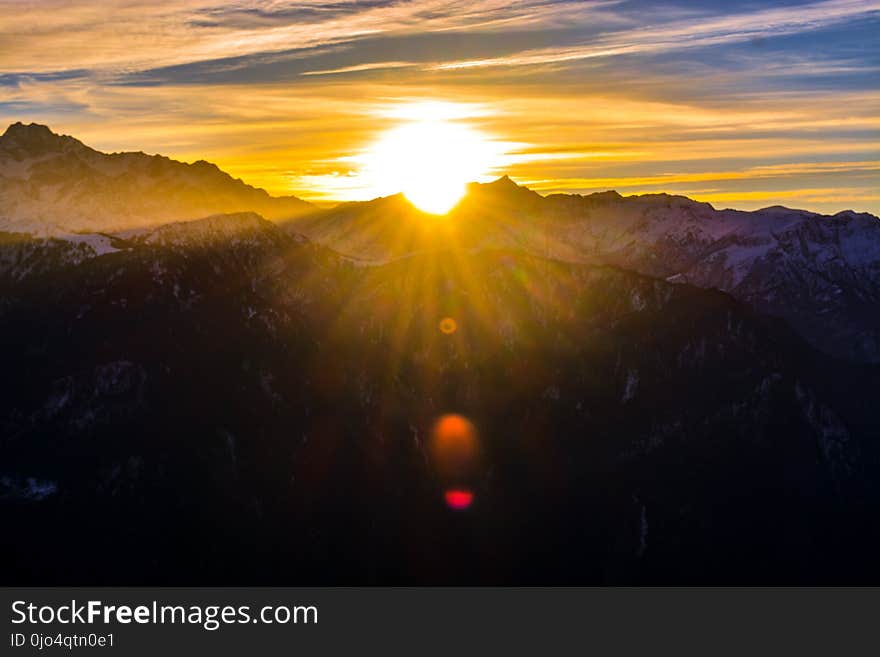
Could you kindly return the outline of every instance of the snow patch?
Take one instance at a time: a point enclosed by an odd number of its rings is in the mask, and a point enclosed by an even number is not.
[[[0,500],[39,502],[57,493],[58,487],[57,483],[51,481],[38,479],[34,477],[16,478],[5,476],[0,478]]]
[[[639,382],[639,375],[637,370],[631,368],[627,370],[627,377],[622,398],[622,402],[627,402],[634,398],[637,394]]]

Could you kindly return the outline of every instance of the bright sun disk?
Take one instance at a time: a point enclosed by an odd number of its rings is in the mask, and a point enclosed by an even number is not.
[[[401,192],[419,209],[432,214],[444,214],[453,208],[465,193],[467,183],[484,178],[498,160],[498,147],[479,131],[455,121],[430,116],[426,118],[412,120],[385,132],[365,154],[365,172],[380,195]]]

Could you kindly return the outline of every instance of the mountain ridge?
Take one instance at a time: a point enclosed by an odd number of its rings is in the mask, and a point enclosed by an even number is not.
[[[565,262],[612,265],[674,282],[724,290],[762,312],[786,319],[816,346],[843,358],[880,362],[880,262],[880,219],[868,213],[846,210],[830,215],[775,206],[753,211],[714,208],[711,204],[667,193],[624,196],[612,190],[585,195],[559,194],[541,195],[505,175],[490,183],[470,183],[462,200],[445,216],[429,215],[418,210],[401,194],[321,209],[293,197],[276,198],[233,178],[205,159],[188,164],[141,153],[101,154],[69,136],[57,135],[44,125],[15,123],[0,138],[0,231],[66,239],[79,249],[64,256],[74,259],[111,252],[113,241],[105,236],[222,214],[255,212],[292,234],[303,236],[363,264],[379,264],[415,254],[448,249],[513,249]]]
[[[214,164],[203,160],[185,163],[160,155],[148,155],[142,152],[102,153],[67,135],[58,135],[45,125],[18,123],[9,126],[0,139],[0,230],[56,237],[78,232],[114,232],[230,212],[255,211],[270,219],[288,218],[312,210],[314,206],[294,196],[276,197],[233,177]]]
[[[542,196],[504,177],[487,184],[471,183],[466,196],[446,217],[428,217],[397,196],[317,211],[283,225],[333,249],[378,264],[416,253],[451,248],[513,248],[567,262],[608,264],[671,281],[726,291],[761,311],[787,319],[813,343],[833,354],[858,360],[880,361],[880,311],[867,309],[880,307],[880,218],[848,210],[830,215],[773,206],[759,211],[717,210],[710,204],[679,195],[657,194],[622,196],[614,190],[586,195],[557,194]]]
[[[471,190],[449,218],[420,214],[401,194],[274,222],[249,209],[117,231],[47,237],[0,232],[0,332],[10,347],[0,352],[0,508],[10,531],[0,533],[0,557],[31,582],[152,583],[187,582],[364,584],[733,583],[863,583],[878,580],[879,422],[875,400],[880,366],[828,355],[832,329],[845,339],[871,329],[877,314],[874,219],[860,214],[820,217],[795,212],[729,213],[680,197],[624,198],[612,191],[586,197],[544,197],[504,179]],[[447,510],[429,436],[439,416],[462,414],[479,430],[479,460],[466,478],[475,503],[465,514]],[[347,244],[363,256],[372,249],[401,254],[389,261],[359,261],[339,248]],[[59,544],[56,536],[75,533],[83,540]],[[760,306],[768,289],[780,305]],[[212,165],[196,164],[195,171],[215,176]]]

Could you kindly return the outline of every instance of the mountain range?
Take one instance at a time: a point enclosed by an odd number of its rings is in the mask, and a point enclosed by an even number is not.
[[[205,161],[189,164],[141,153],[102,154],[69,137],[56,135],[45,126],[12,124],[0,139],[0,230],[82,244],[69,255],[107,252],[111,237],[219,213],[254,212],[283,226],[290,234],[300,234],[361,262],[376,264],[411,255],[450,248],[485,249],[509,248],[551,259],[584,264],[608,264],[669,281],[725,291],[758,311],[785,319],[812,344],[838,357],[867,362],[880,362],[880,219],[870,214],[846,211],[830,216],[776,206],[756,211],[720,210],[685,197],[662,194],[623,197],[615,192],[542,196],[504,177],[491,184],[472,184],[462,202],[442,219],[421,213],[401,195],[321,209],[294,197],[276,198],[231,177]]]
[[[880,377],[876,348],[879,242],[876,216],[846,212],[830,217],[776,207],[746,214],[666,195],[541,196],[506,179],[475,186],[448,217],[425,216],[399,196],[319,210],[293,198],[276,200],[212,168],[209,182],[199,177],[200,167],[158,158],[164,173],[150,178],[136,153],[118,185],[107,169],[96,176],[105,156],[40,126],[11,126],[0,142],[0,222],[0,334],[4,339],[0,393],[0,551],[8,583],[343,584],[871,583],[880,579],[875,557],[880,544],[880,419],[875,400]],[[432,426],[449,412],[467,417],[478,432],[479,454],[467,483],[475,501],[466,512],[443,504],[444,482],[431,451]],[[189,190],[157,218],[138,197],[146,189],[161,196],[165,187]],[[33,176],[38,162],[53,162],[54,183]],[[90,192],[117,202],[92,216]]]
[[[439,248],[510,248],[556,260],[577,263],[613,265],[655,277],[727,292],[759,311],[786,319],[813,344],[840,357],[875,362],[880,359],[880,219],[870,214],[847,211],[830,216],[778,207],[755,211],[721,210],[685,197],[660,194],[624,197],[612,191],[583,196],[557,194],[543,197],[504,178],[487,185],[472,185],[465,199],[439,223],[415,209],[400,195],[308,214],[285,225],[337,250],[377,263]]]
[[[292,196],[278,198],[231,177],[213,164],[201,160],[188,165],[159,155],[152,156],[139,152],[105,154],[90,148],[72,137],[57,135],[44,125],[15,123],[9,126],[0,139],[0,231],[33,233],[39,236],[61,236],[76,233],[112,232],[153,226],[225,212],[255,211],[270,219],[285,218],[313,209],[310,204]]]

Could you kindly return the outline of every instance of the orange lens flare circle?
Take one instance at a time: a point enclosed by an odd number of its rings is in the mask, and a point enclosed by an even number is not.
[[[473,423],[463,416],[456,414],[448,414],[439,418],[434,425],[432,433],[432,448],[433,456],[441,474],[447,476],[468,475],[475,465],[478,451],[477,433]]]
[[[455,320],[449,317],[445,317],[440,321],[439,326],[440,331],[445,334],[449,335],[453,333],[457,330],[457,324]]]

